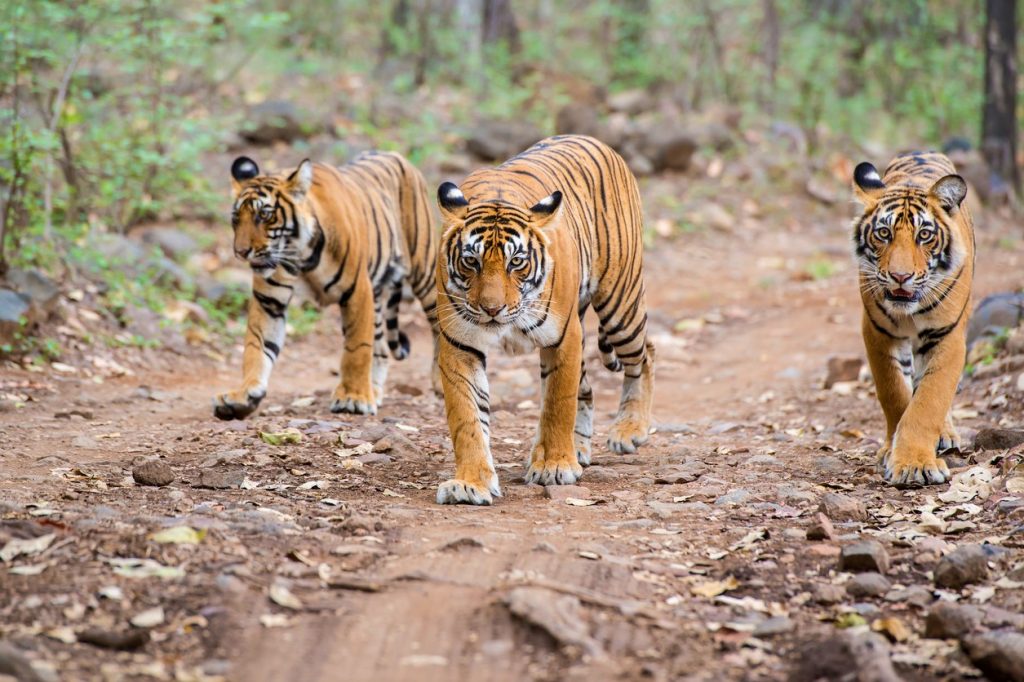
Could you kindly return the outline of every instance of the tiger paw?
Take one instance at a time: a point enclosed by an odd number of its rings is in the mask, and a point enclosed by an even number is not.
[[[951,421],[947,419],[947,421],[940,433],[939,439],[936,448],[936,453],[939,454],[952,449],[959,450],[961,446],[961,441],[958,433]]]
[[[584,441],[582,438],[576,438],[576,456],[579,464],[584,467],[590,466],[591,462],[591,445],[589,440]]]
[[[467,504],[488,506],[493,503],[493,497],[501,497],[501,492],[497,475],[491,471],[489,480],[472,481],[460,479],[451,479],[439,485],[436,498],[437,504]]]
[[[950,479],[950,472],[945,462],[936,456],[931,448],[915,448],[898,444],[884,454],[880,451],[879,465],[887,482],[893,485],[902,487],[941,484]]]
[[[355,414],[372,415],[377,413],[377,402],[372,390],[369,395],[351,394],[344,394],[336,391],[330,407],[331,413],[346,413]]]
[[[608,441],[608,447],[614,452],[621,454],[631,454],[636,452],[638,448],[648,440],[649,425],[647,419],[640,419],[628,414],[620,414],[610,431]]]
[[[244,419],[256,410],[266,393],[265,389],[258,388],[247,390],[241,390],[219,395],[214,398],[214,415],[222,420]]]
[[[583,474],[583,468],[577,459],[578,455],[572,454],[560,457],[554,454],[544,455],[543,446],[537,446],[533,455],[524,479],[526,483],[536,483],[542,485],[571,485],[576,483]]]

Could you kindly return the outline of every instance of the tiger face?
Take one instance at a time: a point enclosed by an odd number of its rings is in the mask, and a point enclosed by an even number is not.
[[[927,189],[901,184],[890,188],[885,185],[874,166],[863,162],[855,169],[855,190],[866,211],[855,223],[854,238],[863,295],[874,298],[889,312],[908,316],[935,301],[937,286],[961,267],[968,252],[955,225],[955,216],[968,190],[965,181],[958,175],[945,175]]]
[[[557,227],[562,194],[556,191],[528,209],[503,202],[484,202],[471,206],[459,188],[452,183],[445,183],[439,189],[439,203],[446,223],[442,244],[444,259],[443,286],[452,306],[461,319],[496,333],[512,325],[526,331],[540,316],[538,303],[552,267],[549,232]]]
[[[294,274],[300,269],[299,263],[307,246],[309,230],[302,229],[307,210],[305,205],[313,180],[313,165],[307,158],[287,177],[261,176],[257,164],[247,157],[238,157],[231,166],[232,182],[235,198],[230,219],[234,233],[234,252],[238,258],[246,260],[255,274],[267,277],[280,265]]]

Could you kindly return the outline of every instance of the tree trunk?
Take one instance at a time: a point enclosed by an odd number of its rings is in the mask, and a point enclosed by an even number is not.
[[[780,22],[776,0],[763,0],[763,18],[764,44],[763,57],[767,73],[767,92],[763,93],[762,104],[769,114],[774,114],[775,104],[775,96],[781,38],[781,31]]]
[[[1016,78],[1016,0],[986,0],[985,53],[985,95],[983,108],[982,153],[991,170],[1000,175],[1002,179],[1011,185],[1018,196],[1020,191],[1020,174],[1016,163],[1017,135],[1016,112],[1017,91]]]
[[[481,35],[484,48],[504,42],[510,54],[517,54],[521,46],[520,34],[511,5],[510,0],[483,0],[482,12]]]

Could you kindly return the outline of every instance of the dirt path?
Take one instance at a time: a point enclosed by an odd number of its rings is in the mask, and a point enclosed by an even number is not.
[[[828,355],[859,354],[858,313],[851,267],[819,282],[791,276],[807,258],[846,250],[843,228],[832,223],[802,236],[781,229],[751,236],[712,233],[657,246],[647,257],[654,339],[658,347],[656,432],[638,456],[616,456],[600,449],[574,495],[589,502],[579,507],[522,483],[523,463],[537,418],[536,358],[500,358],[491,363],[494,449],[504,496],[490,509],[434,505],[435,486],[453,471],[441,401],[428,393],[429,346],[423,325],[409,315],[415,356],[392,368],[388,401],[375,419],[337,418],[326,411],[339,341],[328,318],[319,332],[286,346],[263,411],[247,422],[221,423],[211,417],[210,396],[234,384],[238,352],[223,363],[163,356],[160,367],[101,384],[55,375],[11,374],[3,380],[33,399],[23,410],[0,415],[0,531],[13,538],[57,534],[48,550],[11,560],[29,576],[0,568],[0,634],[61,679],[400,680],[782,679],[824,673],[813,665],[853,666],[831,639],[804,657],[806,643],[837,634],[836,623],[907,630],[893,635],[892,657],[905,679],[954,679],[973,670],[954,642],[924,638],[924,618],[937,599],[958,598],[989,609],[986,622],[1023,607],[1018,562],[1020,517],[1005,513],[1005,493],[943,503],[935,497],[945,489],[897,490],[882,485],[872,466],[882,420],[868,383],[853,383],[840,392],[820,389]],[[994,547],[989,574],[976,586],[937,591],[932,577],[941,553],[985,539]],[[839,568],[841,546],[877,538],[888,557],[887,583],[870,595],[845,590],[852,576]],[[1019,421],[1019,397],[993,410],[987,384],[967,381],[958,402],[968,428]],[[129,619],[157,606],[164,615],[134,651],[114,651],[81,642],[85,630],[130,634]],[[982,260],[980,293],[1022,285],[1014,253],[992,248]],[[590,357],[597,401],[597,443],[602,442],[615,407],[619,382]],[[171,467],[177,480],[167,487],[137,487],[130,476],[133,465],[156,454]],[[116,558],[138,558],[181,569],[179,578],[133,577],[116,572]],[[161,544],[147,537],[156,530],[183,525],[207,531],[198,545]],[[831,539],[807,540],[819,507],[836,495]],[[257,435],[291,426],[305,433],[300,445],[268,446]],[[951,459],[959,473],[977,461],[997,474],[989,453]],[[945,531],[921,532],[925,512],[949,521]]]

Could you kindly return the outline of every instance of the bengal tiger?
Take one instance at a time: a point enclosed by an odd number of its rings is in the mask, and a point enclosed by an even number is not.
[[[973,223],[964,203],[968,187],[949,159],[940,153],[912,153],[896,156],[882,177],[871,163],[859,163],[854,172],[854,191],[865,212],[854,222],[853,239],[859,271],[860,292],[864,308],[862,333],[879,400],[887,422],[886,440],[878,453],[878,465],[887,481],[896,485],[942,484],[951,476],[945,462],[936,455],[961,443],[949,413],[966,360],[966,329],[969,316],[975,252]]]
[[[341,309],[344,340],[339,384],[333,393],[330,411],[373,415],[383,400],[389,350],[394,359],[405,359],[410,349],[408,338],[398,327],[398,315],[404,281],[420,302],[433,332],[435,367],[437,354],[437,323],[435,269],[437,240],[424,177],[405,159],[397,153],[369,152],[338,168],[305,160],[289,173],[263,176],[254,160],[240,156],[230,167],[235,198],[231,216],[236,256],[247,261],[254,275],[243,354],[243,382],[238,390],[215,397],[214,414],[221,419],[242,419],[254,411],[265,396],[271,372],[285,341],[286,311],[297,283],[302,279],[322,305],[337,304]],[[439,391],[440,379],[435,369],[434,384]]]
[[[648,337],[643,273],[642,214],[638,185],[622,158],[599,140],[578,135],[547,138],[497,167],[473,172],[462,184],[444,183],[437,192],[444,225],[437,271],[440,328],[439,360],[448,422],[456,458],[456,477],[439,485],[437,503],[490,504],[501,492],[490,452],[489,392],[485,371],[487,350],[499,341],[509,350],[540,348],[542,413],[524,479],[545,485],[577,482],[591,458],[593,395],[583,362],[584,336],[582,319],[591,305],[599,318],[598,346],[606,368],[625,373],[618,414],[607,441],[611,450],[630,454],[648,439],[653,389],[653,348]]]

